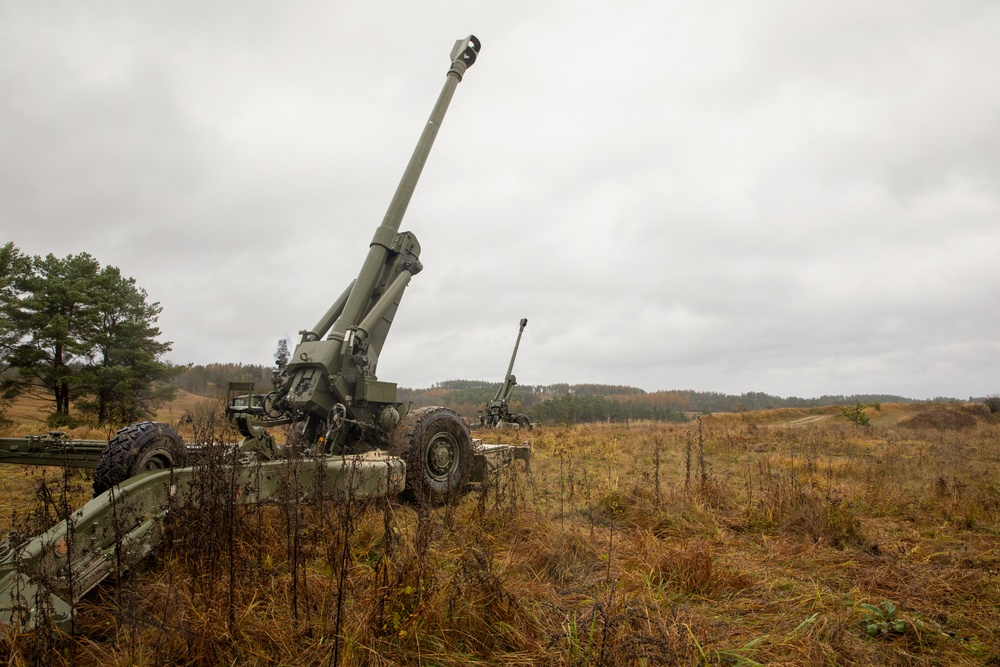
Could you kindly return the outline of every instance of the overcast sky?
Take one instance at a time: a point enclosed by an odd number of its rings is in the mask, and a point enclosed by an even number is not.
[[[597,382],[643,387],[798,395],[892,393],[916,398],[985,396],[1000,391],[1000,2],[980,1],[725,2],[520,0],[505,1],[62,2],[1,0],[0,5],[0,237],[30,254],[89,254],[135,278],[163,308],[159,323],[174,363],[272,363],[277,340],[312,326],[357,272],[443,83],[453,42],[473,32],[483,43],[479,59],[459,86],[401,228],[417,234],[424,268],[407,290],[378,367],[379,379],[419,388],[452,378],[502,380],[521,317],[529,318],[514,371],[522,384]]]

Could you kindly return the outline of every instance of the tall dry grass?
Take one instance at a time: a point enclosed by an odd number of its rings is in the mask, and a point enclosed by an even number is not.
[[[203,461],[196,501],[173,512],[166,543],[144,570],[104,584],[80,606],[76,636],[3,635],[0,645],[8,664],[514,665],[981,665],[1000,664],[1000,422],[982,410],[959,406],[927,406],[895,411],[887,406],[871,427],[859,428],[824,410],[720,415],[683,425],[647,423],[535,429],[530,475],[514,468],[469,493],[456,507],[427,507],[341,496],[304,504],[291,493],[275,506],[236,506],[223,455]],[[22,498],[21,518],[49,503],[43,496]],[[61,479],[49,472],[45,484],[57,489]]]

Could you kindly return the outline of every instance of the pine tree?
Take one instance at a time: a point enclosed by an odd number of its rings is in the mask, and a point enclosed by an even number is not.
[[[10,319],[9,311],[20,295],[19,284],[31,269],[31,258],[22,255],[12,242],[7,242],[0,250],[0,423],[8,422],[4,410],[21,389],[21,383],[6,359],[20,341]]]
[[[91,363],[81,373],[89,398],[79,403],[82,410],[95,414],[99,423],[130,423],[153,415],[152,408],[161,402],[173,398],[177,388],[164,382],[182,369],[172,369],[157,359],[171,349],[171,343],[156,341],[161,332],[155,323],[162,309],[158,303],[146,303],[147,292],[136,286],[135,278],[124,278],[116,267],[107,266],[97,276],[94,307],[100,323],[93,339],[95,353]]]
[[[21,294],[7,309],[12,335],[19,341],[7,356],[8,363],[20,370],[22,391],[40,387],[53,397],[55,404],[55,423],[65,422],[69,415],[70,403],[79,370],[88,361],[93,348],[92,340],[97,328],[97,318],[93,307],[96,276],[100,269],[99,263],[86,252],[61,259],[51,255],[32,258],[30,271],[15,280],[15,287]]]
[[[6,378],[6,388],[52,397],[56,411],[49,421],[54,425],[71,423],[70,404],[75,400],[83,411],[93,413],[99,423],[128,423],[151,415],[154,405],[173,396],[174,388],[162,382],[175,372],[157,359],[171,347],[156,340],[161,331],[154,325],[161,309],[158,303],[146,303],[147,294],[130,278],[124,278],[116,267],[101,267],[97,260],[86,253],[59,258],[52,255],[30,258],[13,276],[3,294],[4,340],[9,342],[2,352],[5,365],[17,368],[18,378]],[[0,255],[0,263],[17,251],[8,244]]]

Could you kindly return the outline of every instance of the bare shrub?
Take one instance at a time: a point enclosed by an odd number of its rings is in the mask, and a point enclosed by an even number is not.
[[[181,416],[177,428],[191,434],[191,443],[204,444],[217,443],[236,440],[236,433],[225,417],[225,406],[223,400],[204,401],[197,404]]]
[[[599,571],[602,566],[599,553],[592,541],[578,531],[567,531],[559,533],[544,541],[527,559],[528,564],[532,571],[546,581],[559,584],[583,581]]]
[[[566,664],[576,666],[606,666],[628,664],[691,664],[699,649],[691,631],[690,625],[677,610],[671,607],[665,612],[640,599],[635,599],[618,593],[615,582],[610,582],[605,594],[596,596],[585,612],[573,611],[564,616],[561,630],[552,636],[548,648],[559,650]]]
[[[747,524],[758,529],[778,529],[794,535],[805,535],[816,541],[824,541],[838,548],[862,543],[864,539],[860,523],[853,509],[842,501],[839,495],[828,492],[824,494],[802,483],[794,472],[776,471],[762,465],[755,485],[748,477],[748,503],[745,509]]]
[[[703,539],[694,539],[679,545],[670,545],[662,549],[650,566],[652,583],[686,594],[717,595],[728,590],[742,590],[751,584],[748,576],[728,566],[719,564],[710,544]]]

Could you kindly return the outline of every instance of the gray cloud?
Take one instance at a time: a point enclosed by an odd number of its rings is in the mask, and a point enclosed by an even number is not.
[[[917,397],[996,393],[1000,286],[994,266],[1000,247],[1000,82],[997,70],[1000,9],[991,2],[702,3],[634,2],[607,8],[549,0],[477,6],[442,3],[184,2],[152,7],[123,2],[6,4],[0,16],[0,228],[27,253],[87,252],[135,277],[164,308],[160,323],[175,362],[238,361],[268,363],[278,337],[312,325],[355,273],[441,85],[452,41],[473,31],[484,41],[482,56],[461,85],[403,224],[420,238],[425,271],[412,282],[379,365],[380,378],[418,387],[448,378],[500,378],[520,317],[529,317],[516,371],[522,383],[600,382],[737,392],[759,390],[786,395],[886,391]]]

